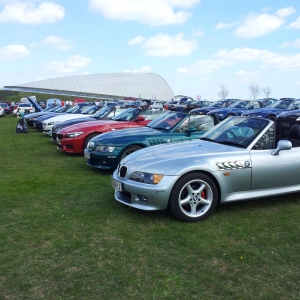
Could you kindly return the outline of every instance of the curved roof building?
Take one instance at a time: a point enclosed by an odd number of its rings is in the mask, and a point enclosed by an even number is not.
[[[170,101],[173,97],[173,92],[165,80],[160,76],[154,73],[125,73],[110,73],[90,74],[71,76],[42,80],[21,84],[14,86],[4,86],[3,90],[10,90],[34,93],[43,93],[91,98],[102,98],[106,99],[130,97],[145,99],[152,99]]]

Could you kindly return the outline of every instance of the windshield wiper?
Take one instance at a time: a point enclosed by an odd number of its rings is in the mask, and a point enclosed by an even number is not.
[[[233,141],[227,140],[222,140],[224,141],[219,141],[220,144],[229,145],[229,146],[233,146],[241,148],[246,148],[245,146]]]
[[[207,137],[202,137],[198,139],[211,142],[218,143],[219,143],[219,142],[212,139],[206,138]]]
[[[164,127],[151,127],[154,129],[160,130],[169,131],[169,129],[167,129]]]

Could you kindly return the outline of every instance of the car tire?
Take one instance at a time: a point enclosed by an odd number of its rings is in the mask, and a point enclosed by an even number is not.
[[[120,157],[120,161],[132,153],[138,150],[142,149],[142,147],[137,145],[134,145],[130,146],[126,148],[125,149],[122,153]]]
[[[200,172],[193,172],[182,176],[175,184],[170,195],[169,205],[168,207],[170,211],[175,217],[184,222],[196,222],[201,221],[209,217],[214,210],[218,202],[218,190],[213,180],[208,176]]]
[[[88,135],[85,140],[83,146],[83,150],[86,149],[88,144],[90,140],[100,134],[101,133],[93,133],[89,135]]]

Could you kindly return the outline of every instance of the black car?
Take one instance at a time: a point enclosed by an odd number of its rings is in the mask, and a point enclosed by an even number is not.
[[[200,108],[193,109],[189,112],[191,113],[198,114],[206,114],[210,111],[216,109],[223,108],[227,107],[231,105],[237,101],[241,101],[238,99],[224,99],[217,101],[212,104],[211,105]]]
[[[295,124],[299,124],[300,126],[300,110],[291,110],[293,111],[289,111],[280,113],[277,117],[277,121],[280,125],[285,135],[287,135],[290,130],[290,128]]]
[[[266,107],[272,104],[277,101],[278,101],[278,99],[270,98],[265,98],[261,99],[257,99],[257,102],[258,100],[261,104],[261,107]]]

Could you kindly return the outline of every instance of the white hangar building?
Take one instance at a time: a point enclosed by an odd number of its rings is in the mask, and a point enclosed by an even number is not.
[[[113,99],[128,98],[152,99],[170,101],[174,96],[170,87],[162,77],[154,73],[130,73],[125,72],[121,73],[108,73],[90,74],[71,76],[42,80],[20,84],[13,86],[4,86],[2,90],[8,90],[32,93],[43,93],[59,95],[64,95],[89,98]]]

